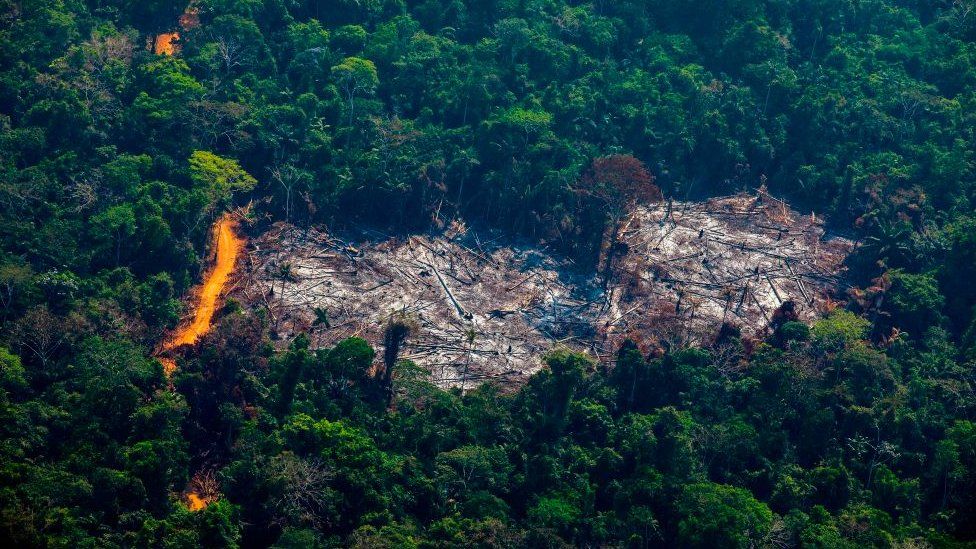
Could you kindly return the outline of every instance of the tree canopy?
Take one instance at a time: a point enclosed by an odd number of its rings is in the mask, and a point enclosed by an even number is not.
[[[0,3],[0,539],[30,547],[566,547],[970,547],[976,542],[976,6],[972,0],[196,0],[183,4],[153,0],[30,0]],[[575,266],[565,276],[610,275],[629,212],[647,202],[697,200],[757,189],[785,200],[857,242],[839,301],[809,326],[781,310],[762,337],[745,338],[732,326],[716,327],[714,341],[645,348],[638,333],[612,356],[595,357],[560,348],[530,359],[544,367],[522,385],[442,389],[401,351],[419,327],[408,318],[393,318],[382,350],[357,337],[317,349],[314,330],[333,329],[329,311],[318,310],[308,333],[273,341],[271,308],[226,301],[203,340],[174,354],[177,371],[168,379],[155,353],[189,308],[182,300],[207,269],[210,224],[228,209],[249,205],[243,230],[256,234],[276,222],[396,234],[440,231],[456,222],[553,252]],[[171,47],[157,56],[154,46],[164,32]],[[206,496],[201,509],[189,509],[189,494]]]

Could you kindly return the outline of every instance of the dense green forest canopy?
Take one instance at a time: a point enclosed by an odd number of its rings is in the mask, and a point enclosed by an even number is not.
[[[197,0],[191,22],[178,23],[186,3],[156,0],[0,0],[0,537],[28,546],[446,547],[451,546],[952,547],[976,544],[976,216],[976,1],[958,0]],[[251,231],[274,221],[404,231],[437,230],[456,217],[544,245],[593,270],[607,227],[635,197],[621,195],[636,176],[682,201],[766,187],[862,243],[850,262],[851,302],[811,326],[778,317],[765,341],[743,340],[733,327],[723,328],[707,348],[667,348],[649,355],[625,344],[612,365],[559,349],[544,357],[546,368],[515,393],[489,384],[465,393],[439,390],[409,361],[376,376],[377,351],[358,338],[316,350],[300,335],[286,352],[273,350],[266,315],[228,302],[218,324],[168,381],[152,351],[186,311],[179,298],[199,279],[211,224],[226,208],[251,203]],[[206,485],[214,497],[202,511],[189,511],[182,494],[188,485]],[[175,55],[153,54],[157,34],[178,31]]]

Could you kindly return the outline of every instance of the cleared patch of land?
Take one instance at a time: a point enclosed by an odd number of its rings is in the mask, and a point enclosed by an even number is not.
[[[828,306],[842,274],[842,263],[854,245],[842,238],[825,239],[822,224],[811,215],[799,215],[781,202],[762,193],[713,199],[703,203],[669,202],[638,208],[622,226],[608,281],[576,275],[566,262],[536,249],[484,241],[477,233],[456,225],[438,236],[370,237],[352,243],[322,231],[278,224],[254,242],[243,264],[238,294],[247,304],[268,307],[273,330],[285,341],[304,331],[310,334],[314,346],[325,347],[349,336],[361,336],[380,348],[385,325],[392,315],[405,314],[416,319],[421,328],[408,342],[403,356],[428,369],[439,386],[470,386],[488,378],[516,384],[539,369],[541,354],[559,344],[588,351],[600,360],[609,360],[622,339],[630,337],[649,347],[710,343],[723,323],[735,324],[745,335],[759,335],[781,305],[790,301],[801,319],[811,319]]]

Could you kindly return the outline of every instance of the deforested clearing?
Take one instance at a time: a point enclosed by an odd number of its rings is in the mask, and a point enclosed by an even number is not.
[[[514,386],[539,369],[543,352],[559,345],[586,351],[601,361],[610,361],[623,339],[632,338],[649,351],[712,343],[723,325],[735,326],[746,336],[761,336],[779,316],[810,320],[833,306],[843,287],[843,262],[854,246],[850,239],[826,237],[822,222],[812,214],[799,214],[763,191],[696,202],[667,201],[637,208],[623,223],[607,277],[582,274],[570,262],[530,246],[509,245],[457,223],[441,233],[393,237],[368,232],[353,237],[279,223],[254,242],[242,267],[239,296],[246,304],[269,309],[272,330],[283,344],[301,332],[309,333],[314,347],[328,347],[347,337],[360,336],[379,348],[385,326],[393,314],[413,317],[421,328],[408,340],[403,357],[429,370],[433,381],[442,386],[471,387],[489,378]]]

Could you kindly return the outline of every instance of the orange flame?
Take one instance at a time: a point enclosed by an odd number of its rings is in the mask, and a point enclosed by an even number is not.
[[[157,55],[175,55],[179,49],[178,42],[180,35],[178,31],[163,33],[157,35],[153,43],[153,52]],[[179,19],[179,27],[184,30],[189,30],[199,26],[200,10],[195,4],[197,2],[191,2]]]
[[[236,232],[237,222],[228,212],[218,220],[214,227],[214,238],[216,250],[215,262],[205,277],[204,282],[196,292],[196,308],[193,320],[188,324],[181,325],[162,345],[160,353],[171,351],[183,345],[191,345],[210,330],[219,300],[234,270],[235,265],[244,245],[244,241]],[[168,377],[176,368],[175,361],[169,358],[160,358]]]
[[[193,492],[186,493],[187,502],[187,506],[190,511],[199,511],[207,507],[210,502],[208,500]]]
[[[154,53],[157,55],[175,55],[177,48],[176,42],[180,37],[178,32],[170,32],[157,35],[154,46]]]

